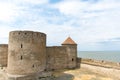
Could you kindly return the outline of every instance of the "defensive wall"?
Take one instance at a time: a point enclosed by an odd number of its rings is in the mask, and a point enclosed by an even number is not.
[[[47,70],[53,70],[67,68],[68,66],[68,55],[66,54],[67,52],[67,48],[63,46],[50,46],[52,47],[47,47],[46,51],[47,57]]]
[[[120,71],[120,63],[118,62],[112,62],[101,60],[87,59],[79,58],[77,59],[78,65],[79,67],[85,69],[89,71],[91,71],[97,74],[111,78],[113,78],[115,80],[120,80],[120,75],[119,77]]]
[[[77,58],[77,66],[80,66],[80,64],[86,64],[96,66],[107,68],[119,69],[120,71],[120,63],[118,62],[113,62],[101,60],[89,59],[85,58],[87,59],[83,58]]]
[[[46,34],[40,32],[26,31],[11,31],[9,35],[9,44],[1,44],[0,47],[0,64],[2,67],[6,67],[7,65],[8,80],[42,80],[39,78],[41,78],[44,76],[40,74],[43,72],[45,72],[62,69],[76,68],[76,65],[79,69],[81,66],[81,64],[86,64],[91,65],[95,67],[102,67],[108,69],[115,69],[120,70],[120,63],[111,62],[102,60],[86,59],[81,58],[77,58],[77,45],[69,36],[68,39],[63,42],[61,46],[46,46]],[[42,73],[45,74],[45,78],[47,75],[47,73]],[[97,69],[98,68],[94,69],[92,69],[96,71]]]
[[[7,63],[8,55],[8,44],[0,44],[0,66],[3,67],[7,67]]]
[[[47,63],[47,68],[45,69],[50,70],[54,70],[63,69],[67,69],[72,68],[70,69],[75,68],[76,68],[77,61],[76,63],[77,59],[77,46],[75,45],[64,45],[60,46],[50,46],[46,48],[47,59],[46,57],[47,61],[46,65]]]
[[[28,31],[11,31],[9,34],[9,41],[7,46],[3,45],[0,46],[1,54],[0,56],[1,60],[0,64],[4,67],[6,64],[7,70],[6,68],[7,80],[42,80],[40,79],[44,76],[40,74],[42,73],[45,74],[45,77],[50,75],[46,74],[50,71],[62,69],[76,68],[77,54],[77,44],[69,37],[63,42],[61,46],[52,46],[50,47],[46,46],[46,34],[40,32]],[[51,74],[52,76],[52,73]]]

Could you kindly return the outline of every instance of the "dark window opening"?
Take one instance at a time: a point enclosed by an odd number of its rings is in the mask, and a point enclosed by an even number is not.
[[[23,57],[23,56],[21,56],[20,58],[22,61]]]
[[[73,61],[74,61],[73,57],[72,60]]]
[[[45,68],[44,71],[47,71]]]
[[[23,47],[22,43],[21,45],[21,49]]]
[[[55,69],[52,69],[53,72]]]
[[[0,68],[3,69],[3,67]]]
[[[102,64],[104,62],[102,59]]]
[[[34,64],[32,67],[34,68]]]
[[[41,79],[41,77],[38,78]]]
[[[20,34],[19,32],[18,34]]]
[[[27,34],[26,32],[25,35]]]

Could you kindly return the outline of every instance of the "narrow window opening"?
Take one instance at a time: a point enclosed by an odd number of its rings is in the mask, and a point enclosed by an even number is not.
[[[22,61],[23,57],[23,56],[21,56],[20,58]]]
[[[48,59],[50,57],[48,54]]]
[[[0,68],[3,69],[3,67]]]
[[[34,64],[32,67],[34,68]]]
[[[46,71],[46,69],[43,70]]]
[[[21,45],[21,49],[23,47],[22,43]]]
[[[104,63],[103,59],[102,62],[103,63]]]
[[[74,61],[73,57],[72,60],[73,61]]]
[[[25,35],[27,34],[26,32]]]
[[[41,79],[41,77],[38,78]]]
[[[53,72],[55,69],[52,69]]]

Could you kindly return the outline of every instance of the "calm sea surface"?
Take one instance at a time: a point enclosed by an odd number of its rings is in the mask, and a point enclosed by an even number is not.
[[[89,58],[99,60],[103,60],[115,62],[120,62],[120,51],[78,51],[78,57],[85,58]]]

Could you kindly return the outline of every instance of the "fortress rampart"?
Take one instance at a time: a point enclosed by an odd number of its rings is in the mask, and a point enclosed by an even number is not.
[[[112,62],[101,60],[87,59],[79,58],[77,59],[78,65],[80,68],[83,68],[89,71],[89,70],[97,74],[112,78],[115,78],[112,80],[120,80],[120,75],[119,77],[120,71],[120,63],[116,62]]]
[[[54,80],[52,79],[46,79],[53,74],[51,72],[55,70],[66,69],[71,69],[79,67],[81,67],[81,65],[87,67],[87,69],[89,65],[95,66],[93,68],[92,66],[92,70],[96,71],[99,67],[100,70],[101,68],[101,73],[106,71],[106,73],[109,68],[111,69],[115,69],[120,70],[120,63],[111,62],[107,61],[90,59],[77,58],[77,44],[69,37],[63,42],[61,46],[46,46],[46,34],[40,32],[26,31],[11,31],[9,34],[9,44],[1,44],[0,47],[0,67],[7,67],[7,72],[5,71],[7,74],[7,80]],[[107,69],[103,69],[102,71],[101,67]],[[83,64],[87,64],[87,66],[85,65]],[[91,67],[89,67],[90,69],[91,69]],[[96,68],[97,66],[98,68]],[[117,71],[116,72],[117,74]]]
[[[8,53],[8,45],[6,44],[0,44],[0,66],[2,67],[6,67],[7,65]]]
[[[69,37],[63,42],[61,46],[46,46],[46,34],[40,32],[28,31],[11,31],[9,34],[9,41],[8,46],[2,45],[1,44],[0,49],[1,53],[0,58],[1,59],[0,64],[4,66],[5,65],[7,65],[7,73],[8,79],[6,80],[19,80],[17,79],[26,80],[36,80],[40,79],[41,80],[42,75],[41,74],[41,73],[46,75],[46,76],[48,75],[44,72],[48,72],[47,73],[50,71],[62,69],[67,69],[72,68],[72,69],[77,67],[77,44]],[[28,77],[31,76],[33,77]]]
[[[80,66],[81,62],[83,64],[89,64],[90,65],[102,67],[109,68],[119,69],[120,71],[120,63],[118,62],[113,62],[101,60],[89,59],[85,58],[87,59],[83,58],[77,58],[77,66]]]
[[[52,47],[47,47],[47,70],[53,70],[65,68],[68,68],[68,58],[67,60],[68,55],[66,54],[67,52],[67,48],[62,46],[50,46]]]

